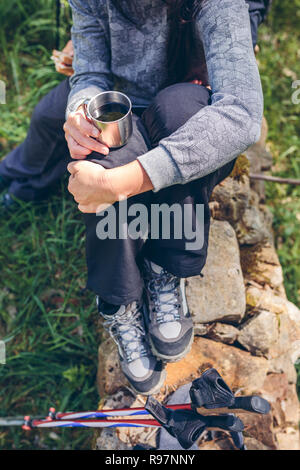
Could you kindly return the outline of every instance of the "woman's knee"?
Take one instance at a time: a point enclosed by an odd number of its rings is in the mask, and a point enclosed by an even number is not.
[[[160,91],[143,115],[143,121],[151,138],[153,146],[157,145],[162,138],[166,137],[174,132],[183,125],[194,115],[204,107],[210,104],[210,99],[211,93],[206,87],[190,83],[179,83],[166,88]]]

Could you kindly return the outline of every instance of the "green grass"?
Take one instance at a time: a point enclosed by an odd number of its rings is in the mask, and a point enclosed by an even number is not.
[[[265,113],[269,126],[269,133],[268,140],[271,152],[275,158],[272,174],[280,176],[300,179],[300,104],[296,105],[292,103],[292,95],[294,91],[292,84],[296,79],[300,80],[300,55],[299,51],[300,31],[300,0],[292,2],[275,0],[267,26],[263,26],[260,32],[260,42],[261,52],[259,56],[260,67],[265,99]],[[300,187],[268,183],[267,188],[268,204],[272,209],[274,216],[274,228],[276,236],[276,245],[285,276],[285,285],[289,299],[299,305],[300,301],[300,266],[299,262],[300,250]]]
[[[84,230],[80,214],[75,210],[73,202],[69,196],[61,190],[51,201],[34,208],[25,205],[9,219],[1,221],[0,234],[0,263],[1,267],[0,310],[0,332],[6,338],[8,362],[6,366],[0,366],[0,403],[1,415],[40,414],[46,413],[51,405],[60,410],[74,410],[95,409],[98,399],[95,383],[97,360],[97,345],[101,337],[97,326],[93,296],[83,291],[86,275],[86,269],[84,259]],[[93,434],[89,431],[74,431],[33,433],[27,437],[21,430],[15,430],[8,432],[0,432],[0,448],[39,448],[45,446],[49,448],[88,448]]]
[[[0,231],[0,337],[5,337],[7,344],[7,366],[0,366],[0,416],[46,413],[51,405],[60,410],[87,410],[96,406],[98,397],[95,386],[97,359],[97,346],[102,338],[96,321],[93,294],[81,292],[85,284],[86,272],[84,253],[84,229],[81,217],[63,183],[48,201],[36,207],[24,205],[10,217],[1,218]],[[53,0],[38,0],[14,1],[0,0],[0,41],[1,51],[0,78],[7,83],[8,93],[7,106],[1,106],[0,139],[0,158],[24,139],[33,107],[41,97],[61,80],[49,58],[55,43],[55,13]],[[265,113],[270,126],[269,141],[275,160],[273,174],[300,179],[300,138],[299,107],[291,103],[293,78],[300,78],[299,42],[300,0],[274,0],[274,6],[268,24],[261,29],[259,59],[265,98]],[[300,268],[299,263],[300,188],[275,184],[267,184],[268,203],[273,212],[277,246],[284,271],[288,295],[291,300],[299,304]],[[0,428],[0,448],[35,449],[86,449],[91,447],[93,432],[86,430],[35,431],[28,435],[17,429],[5,431]],[[67,40],[70,21],[70,9],[64,8],[62,15],[66,26],[62,28],[62,44]]]
[[[25,204],[10,217],[1,217],[0,232],[0,337],[5,338],[7,347],[7,364],[0,367],[0,416],[37,415],[46,413],[51,405],[60,410],[86,410],[95,408],[99,399],[96,389],[97,347],[101,339],[95,313],[94,298],[92,294],[83,292],[86,276],[84,249],[84,227],[81,214],[77,210],[72,198],[66,191],[65,181],[49,201],[34,207]],[[0,153],[1,157],[24,139],[34,105],[63,78],[55,72],[50,58],[51,51],[55,46],[55,17],[54,0],[32,0],[25,2],[0,0],[1,29],[0,42],[3,53],[0,68],[0,79],[7,83],[7,105],[1,107],[0,140]],[[0,449],[89,449],[94,435],[92,431],[68,430],[33,432],[28,435],[16,428],[9,430],[0,429]],[[70,25],[70,12],[65,8],[63,15],[65,24]],[[62,44],[68,40],[68,27],[62,29]]]

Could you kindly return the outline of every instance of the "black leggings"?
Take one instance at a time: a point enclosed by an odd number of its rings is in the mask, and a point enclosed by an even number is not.
[[[129,210],[133,204],[144,204],[150,211],[152,204],[180,205],[183,209],[185,205],[190,205],[193,225],[195,229],[196,206],[201,204],[204,211],[204,223],[202,228],[204,233],[204,242],[202,248],[186,249],[187,240],[184,235],[180,239],[176,239],[172,230],[170,239],[153,239],[149,237],[145,242],[143,238],[135,240],[131,238],[99,239],[96,233],[98,224],[107,214],[103,213],[101,215],[85,214],[87,231],[86,243],[87,249],[88,279],[87,286],[107,302],[118,305],[127,304],[142,297],[143,281],[140,270],[142,260],[145,256],[175,275],[181,277],[189,277],[199,275],[206,262],[210,223],[209,199],[215,186],[230,174],[236,161],[233,161],[213,173],[184,185],[176,185],[163,189],[156,193],[150,191],[131,198],[126,202]],[[189,83],[180,83],[167,88],[158,93],[153,102],[140,118],[134,114],[134,130],[133,135],[125,147],[110,152],[108,156],[93,153],[89,158],[97,159],[106,169],[124,165],[134,160],[140,155],[157,146],[161,139],[171,134],[184,124],[192,116],[205,106],[210,105],[210,93],[205,87]],[[121,202],[114,205],[117,215],[116,220],[118,233],[118,218]],[[129,224],[132,217],[128,217]]]

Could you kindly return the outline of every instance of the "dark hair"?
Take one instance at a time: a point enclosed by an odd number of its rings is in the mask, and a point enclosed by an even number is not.
[[[202,80],[206,86],[208,83],[207,71],[206,67],[204,51],[201,42],[195,40],[194,27],[195,29],[195,20],[201,8],[202,0],[161,0],[169,6],[170,28],[167,53],[168,67],[168,85],[184,81],[196,79]],[[139,0],[112,0],[115,6],[129,21],[135,22],[131,14],[135,9]],[[194,74],[193,69],[198,71]]]

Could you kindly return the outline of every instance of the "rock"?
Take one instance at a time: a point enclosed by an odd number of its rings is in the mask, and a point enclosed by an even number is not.
[[[250,163],[250,173],[260,173],[264,171],[268,171],[271,170],[273,162],[273,157],[267,149],[263,147],[258,143],[250,147],[245,153]],[[251,185],[252,188],[252,182]]]
[[[263,204],[259,204],[259,210],[262,215],[266,229],[269,235],[269,237],[272,241],[271,244],[274,244],[274,240],[273,221],[274,219],[273,214],[269,208]]]
[[[282,451],[286,451],[299,450],[300,446],[300,441],[299,432],[297,429],[291,428],[286,428],[284,432],[278,432],[276,435],[278,443],[278,448]]]
[[[233,344],[236,340],[238,336],[239,332],[239,330],[233,326],[231,325],[219,323],[214,323],[212,327],[207,334],[207,337],[215,341],[218,341],[227,344]]]
[[[265,445],[261,442],[253,438],[249,437],[245,437],[245,444],[247,448],[248,451],[264,451],[271,450],[273,449]]]
[[[256,206],[253,205],[248,207],[239,222],[234,227],[236,231],[237,237],[241,245],[253,245],[266,240],[272,241],[273,238],[272,235],[266,226],[265,221],[263,215]]]
[[[101,344],[98,351],[98,365],[97,382],[98,390],[100,397],[105,397],[106,395],[110,395],[129,385],[120,368],[118,353],[116,345],[112,339],[108,339]]]
[[[97,438],[96,443],[95,450],[105,451],[114,450],[121,451],[128,450],[132,450],[132,447],[125,444],[119,439],[116,430],[116,429],[111,428],[113,429],[105,429],[100,432],[100,436]]]
[[[158,430],[155,428],[148,427],[150,428],[127,428],[118,428],[116,433],[118,438],[122,443],[131,448],[138,444],[151,446],[152,447],[156,447],[156,437]]]
[[[227,438],[213,439],[215,440],[205,442],[199,445],[199,451],[215,451],[236,450],[231,439],[228,436]],[[261,442],[251,437],[245,437],[244,440],[248,451],[272,450],[273,449],[265,445]]]
[[[278,335],[274,344],[268,348],[273,350],[269,357],[272,359],[286,357],[288,362],[286,367],[289,367],[289,363],[295,363],[300,356],[300,310],[285,298],[275,294],[269,289],[264,289],[253,286],[248,286],[246,292],[246,300],[248,309],[262,309],[271,312],[277,316],[279,328],[278,329]],[[279,363],[277,360],[277,367]]]
[[[295,384],[290,384],[286,373],[281,374],[268,374],[262,389],[263,396],[271,403],[273,420],[276,426],[273,431],[276,436],[278,443],[278,448],[281,450],[290,450],[288,448],[300,450],[299,431],[298,427],[299,421],[299,403]]]
[[[278,293],[280,294],[284,292],[283,281],[283,273],[277,254],[273,245],[267,242],[251,246],[241,246],[241,265],[246,281],[251,280],[263,286],[268,285]]]
[[[243,420],[245,426],[245,430],[244,434],[246,437],[254,439],[259,442],[271,449],[276,450],[277,448],[274,432],[272,416],[271,414],[266,415],[248,414],[246,413],[238,416]]]
[[[245,153],[250,163],[250,173],[255,174],[260,174],[264,171],[271,169],[273,161],[273,157],[266,149],[262,147],[258,144],[255,144],[249,148]],[[260,201],[265,201],[265,185],[264,181],[260,180],[256,180],[252,179],[251,182],[251,187],[258,195]]]
[[[293,363],[292,362],[289,354],[282,354],[269,361],[269,373],[273,373],[278,374],[285,373],[290,384],[296,384],[297,382],[297,373]]]
[[[239,249],[235,233],[233,229],[228,222],[218,221],[212,221],[207,263],[203,271],[204,278],[198,276],[187,279],[187,297],[190,310],[196,324],[203,323],[209,323],[222,320],[229,323],[241,321],[245,313],[246,304],[245,299],[245,289],[240,264],[239,253]]]
[[[212,195],[211,200],[215,208],[213,218],[219,220],[225,220],[231,223],[232,225],[238,221],[243,215],[248,206],[250,195],[249,177],[244,177],[242,182],[230,177],[229,177],[215,187]]]
[[[236,450],[232,441],[230,438],[218,438],[220,439],[216,439],[202,443],[199,446],[199,450],[202,451],[221,451],[228,450],[233,451],[231,450]]]
[[[290,424],[297,428],[299,424],[299,403],[296,386],[288,383],[287,392],[285,398],[281,403],[282,408],[285,421],[286,424]]]
[[[214,323],[210,324],[195,324],[194,329],[195,336],[204,336],[215,341],[219,341],[228,344],[233,344],[236,340],[239,333],[238,329],[231,325],[223,323]]]
[[[266,241],[272,242],[273,238],[272,227],[272,217],[270,225],[270,213],[261,210],[259,204],[258,195],[252,190],[250,200],[244,212],[238,221],[234,225],[238,240],[241,245],[253,245],[268,240]],[[265,222],[267,218],[268,223]]]
[[[242,181],[238,181],[230,176],[215,188],[211,200],[210,206],[213,218],[219,220],[226,220],[234,227],[240,244],[255,244],[266,239],[272,241],[273,237],[272,226],[272,217],[271,212],[258,202],[260,199],[256,192],[250,190],[248,177],[244,177]]]
[[[215,367],[233,390],[240,390],[244,394],[258,393],[262,387],[268,371],[268,361],[263,358],[251,356],[248,352],[244,351],[232,346],[227,345],[201,337],[196,337],[191,351],[181,362],[167,364],[167,373],[166,386],[170,391],[177,390],[178,387],[187,383],[198,377],[206,368]]]
[[[275,314],[269,311],[263,310],[255,316],[242,325],[238,337],[238,342],[253,354],[259,356],[263,355],[268,358],[270,358],[272,348],[278,340],[279,336],[279,330],[278,320]]]
[[[195,336],[206,336],[213,327],[214,324],[203,324],[199,323],[194,325],[194,332]]]
[[[283,401],[287,399],[288,393],[288,389],[289,385],[287,376],[285,373],[279,374],[273,374],[269,373],[264,383],[262,388],[262,392],[264,396],[269,402],[271,404],[273,416],[276,426],[281,426],[285,425],[285,420],[283,411],[281,405]]]
[[[275,294],[272,290],[267,288],[265,289],[260,286],[256,287],[251,285],[248,285],[246,291],[246,299],[247,307],[253,308],[257,308],[269,311],[279,315],[286,313],[290,310],[290,315],[299,319],[300,322],[300,311],[291,303],[281,296]]]
[[[125,390],[119,390],[119,391],[112,395],[111,395],[107,398],[102,398],[98,409],[100,410],[111,409],[119,409],[132,407],[135,401],[134,395],[130,392]]]
[[[276,357],[286,354],[288,355],[292,363],[296,363],[300,356],[300,328],[299,323],[292,320],[288,314],[281,314],[280,317],[279,340],[276,346]]]

